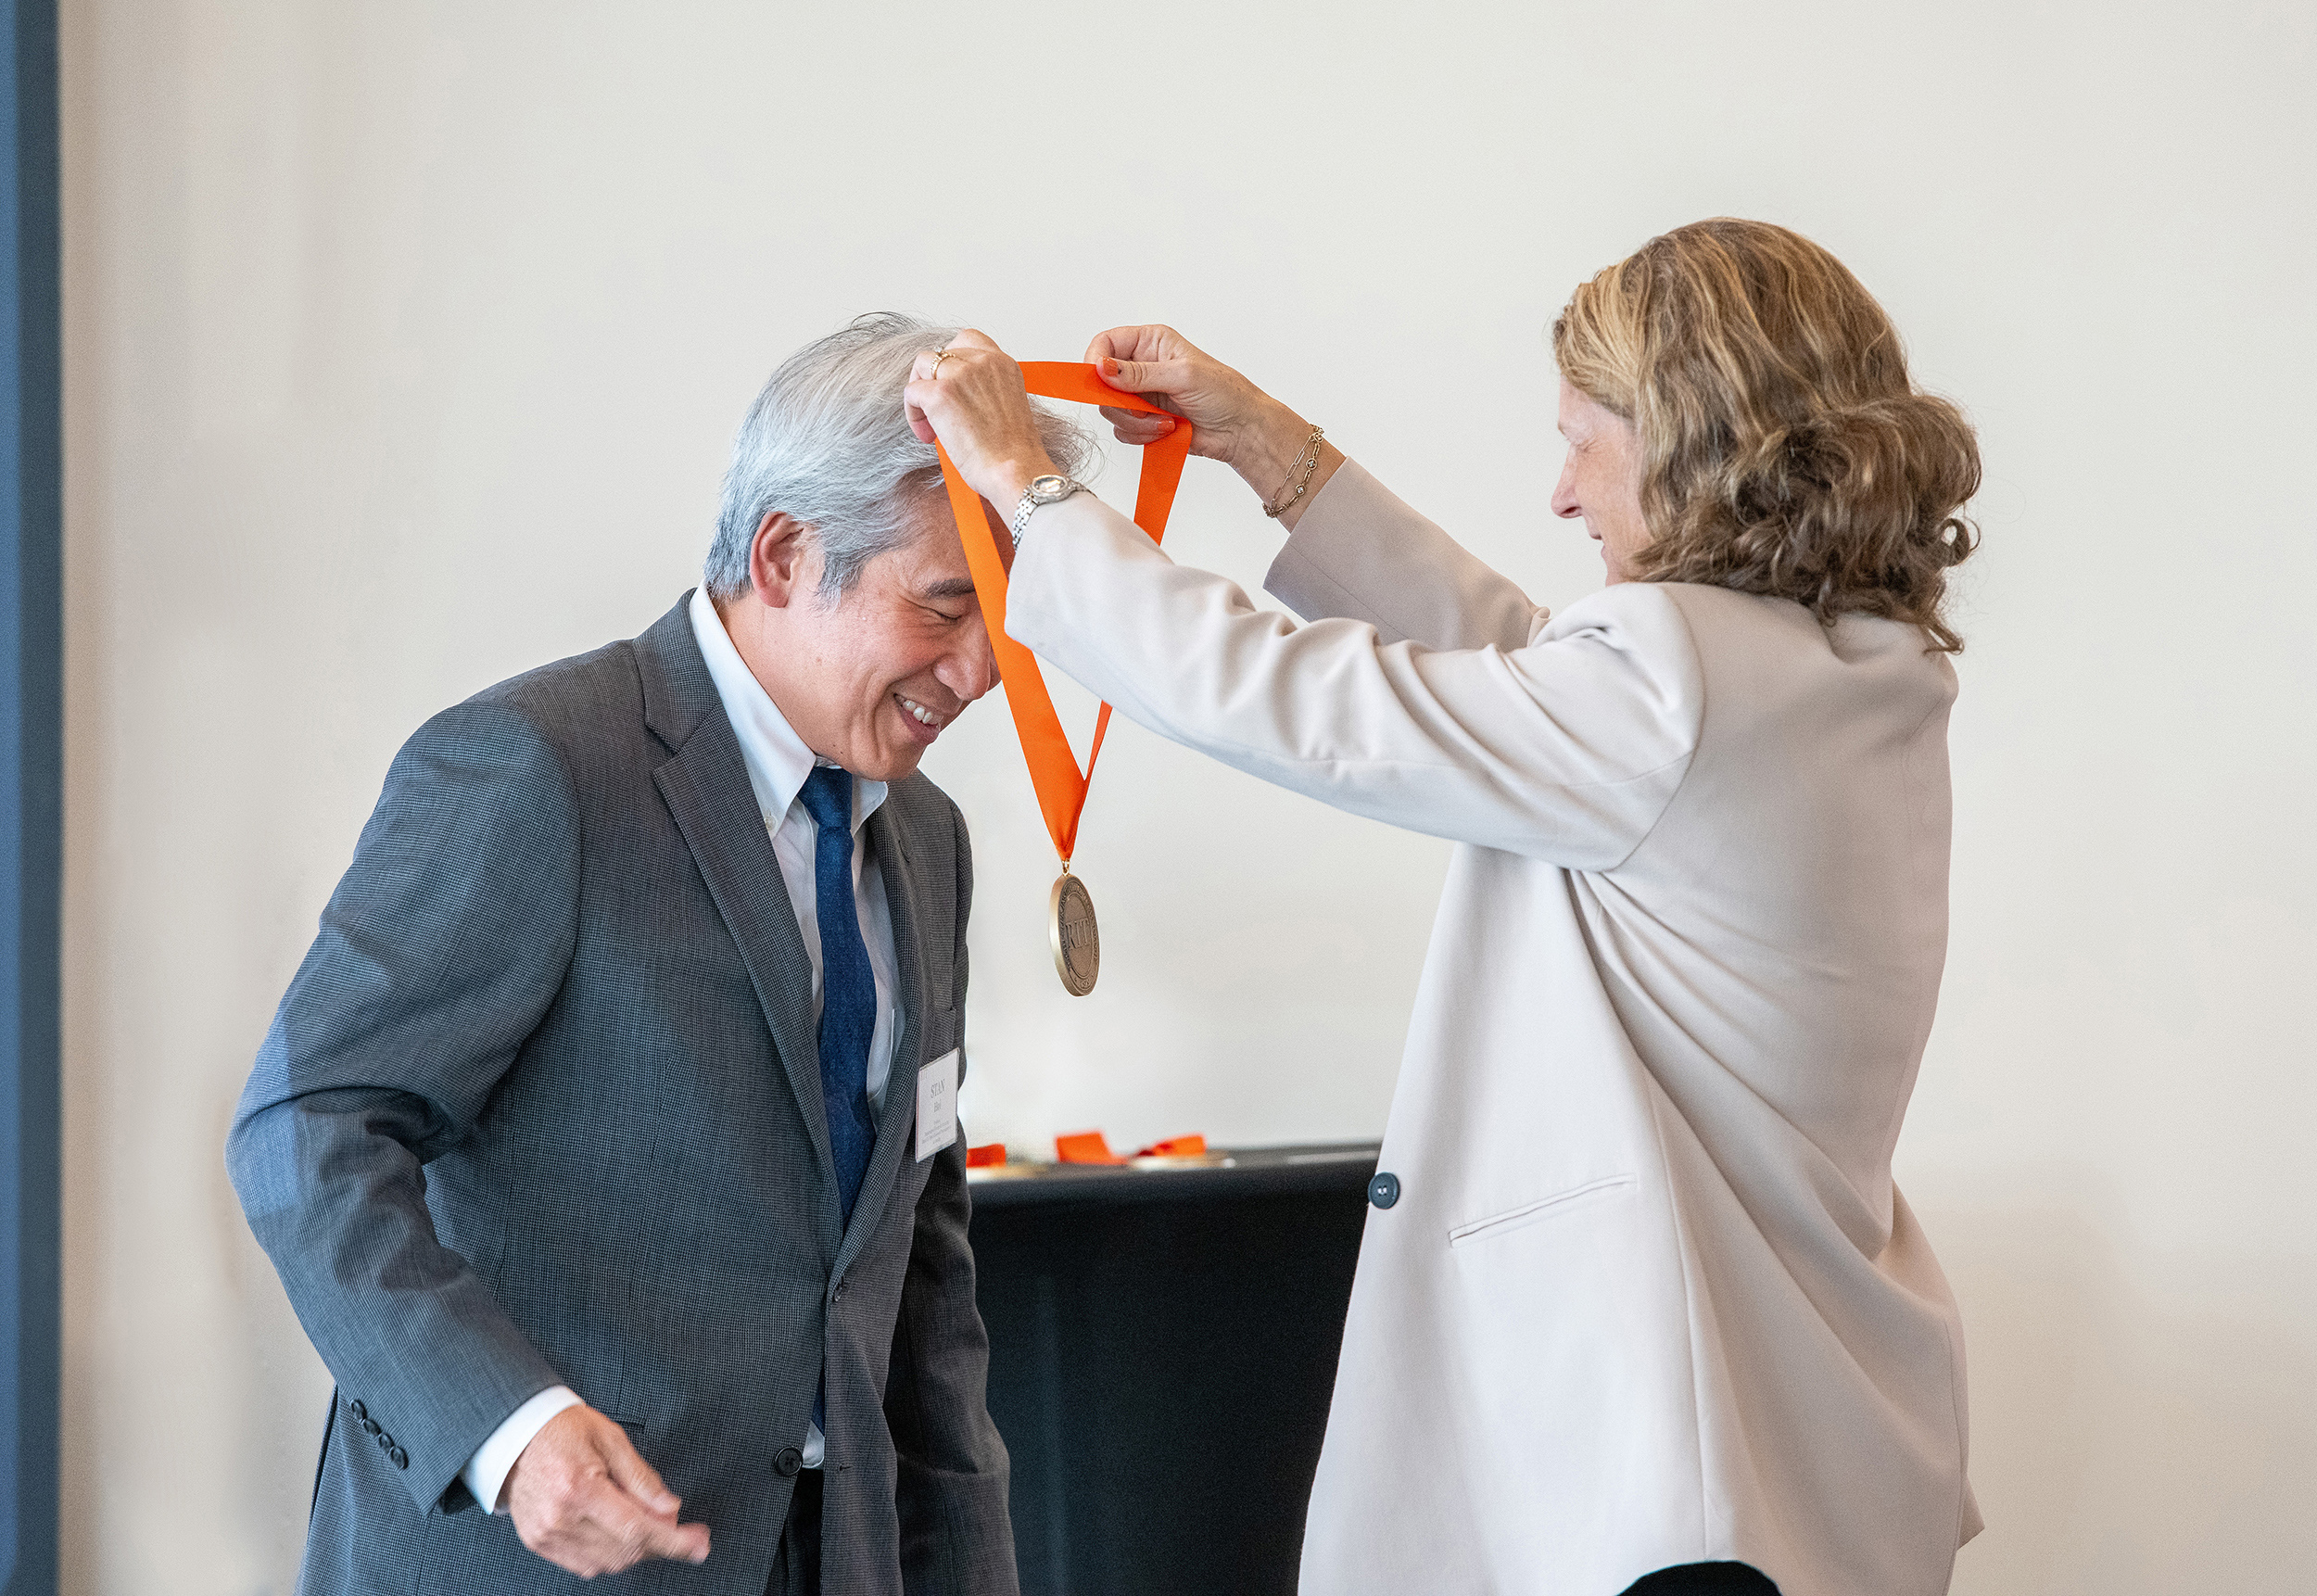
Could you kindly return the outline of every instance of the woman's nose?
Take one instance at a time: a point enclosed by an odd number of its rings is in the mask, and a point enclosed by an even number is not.
[[[1582,514],[1582,506],[1577,496],[1574,477],[1573,462],[1564,462],[1551,500],[1551,509],[1556,515],[1565,518],[1576,517]]]

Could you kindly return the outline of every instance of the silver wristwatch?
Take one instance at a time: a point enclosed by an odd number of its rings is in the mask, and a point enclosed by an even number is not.
[[[1083,485],[1070,477],[1048,474],[1032,478],[1019,501],[1009,528],[1014,547],[1019,548],[1028,520],[1037,508],[1062,500],[1083,489]]]

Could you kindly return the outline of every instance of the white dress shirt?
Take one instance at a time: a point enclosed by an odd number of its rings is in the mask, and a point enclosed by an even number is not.
[[[738,741],[811,966],[813,1011],[817,1018],[822,999],[822,956],[815,879],[817,826],[797,796],[818,761],[791,728],[735,649],[705,589],[694,589],[688,611],[694,636]],[[862,842],[862,829],[888,794],[886,784],[855,776],[854,801],[854,895],[877,990],[877,1013],[867,1058],[866,1086],[873,1108],[880,1108],[901,1025],[895,1000],[897,968],[890,914],[878,863]],[[498,1513],[500,1491],[517,1457],[550,1419],[584,1400],[568,1387],[558,1386],[535,1395],[510,1415],[474,1454],[461,1475],[476,1500]],[[803,1466],[820,1467],[825,1458],[825,1438],[809,1421]]]

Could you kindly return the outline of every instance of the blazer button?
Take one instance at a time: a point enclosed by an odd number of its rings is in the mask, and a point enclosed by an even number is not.
[[[794,1447],[785,1447],[778,1452],[773,1462],[774,1470],[782,1476],[792,1476],[798,1473],[802,1465],[802,1451]]]
[[[389,1455],[394,1465],[399,1470],[406,1470],[409,1463],[408,1455],[405,1450],[398,1446],[393,1448]]]
[[[840,1279],[833,1287],[833,1294],[835,1298],[841,1298],[844,1296],[846,1289],[846,1283],[843,1279]]]
[[[395,1443],[391,1435],[380,1429],[376,1435],[376,1440],[381,1451],[390,1452],[394,1450]]]
[[[353,1418],[359,1423],[367,1424],[369,1416],[365,1404],[361,1400],[355,1400],[350,1402],[349,1411]]]
[[[1396,1204],[1400,1195],[1400,1183],[1394,1173],[1378,1172],[1368,1184],[1367,1194],[1369,1201],[1378,1210],[1388,1210]]]
[[[365,1416],[360,1422],[360,1427],[364,1434],[374,1436],[380,1434],[382,1428],[377,1422]]]

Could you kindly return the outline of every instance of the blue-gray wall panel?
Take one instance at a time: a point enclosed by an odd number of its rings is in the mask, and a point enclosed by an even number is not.
[[[0,165],[0,611],[7,632],[0,654],[0,1569],[6,1596],[54,1593],[57,1583],[57,1490],[59,1243],[58,910],[61,842],[61,501],[56,13],[53,0],[15,0],[8,9],[6,70],[0,74],[0,133],[8,143]]]

